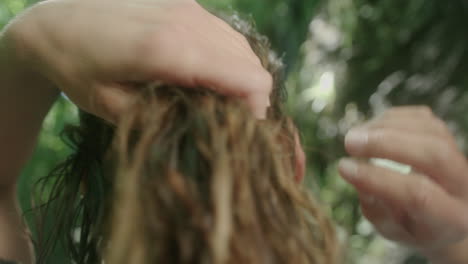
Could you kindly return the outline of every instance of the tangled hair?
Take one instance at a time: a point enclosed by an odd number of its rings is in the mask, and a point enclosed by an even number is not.
[[[270,99],[272,103],[266,120],[256,120],[240,99],[226,97],[205,89],[192,89],[160,84],[151,85],[142,89],[141,97],[124,116],[117,128],[90,114],[80,113],[80,125],[67,128],[68,141],[74,148],[74,153],[42,182],[41,186],[51,186],[49,201],[39,208],[55,215],[57,225],[46,235],[40,234],[38,241],[39,262],[44,262],[57,240],[64,242],[71,258],[77,263],[98,263],[125,264],[173,263],[254,264],[260,263],[333,264],[337,262],[337,244],[332,223],[321,210],[311,194],[295,181],[294,125],[285,115],[282,108],[284,93],[280,62],[270,51],[267,40],[256,33],[251,25],[234,16],[230,20],[232,26],[245,35],[264,65],[274,76],[274,89]]]

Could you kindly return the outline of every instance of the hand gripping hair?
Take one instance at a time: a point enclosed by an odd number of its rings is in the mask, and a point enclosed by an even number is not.
[[[206,89],[193,89],[161,84],[152,84],[144,88],[140,98],[115,127],[98,118],[81,112],[79,125],[67,129],[68,138],[74,147],[75,152],[42,183],[53,182],[49,201],[40,209],[55,212],[57,224],[47,235],[40,235],[38,242],[39,260],[43,259],[58,238],[64,242],[72,259],[77,263],[143,264],[166,263],[260,264],[264,263],[325,264],[336,264],[338,248],[332,224],[321,210],[311,194],[295,181],[295,126],[284,113],[281,105],[284,97],[283,81],[281,75],[282,65],[270,50],[267,40],[257,34],[251,25],[234,16],[228,19],[233,27],[245,35],[265,67],[274,75],[274,87],[271,97],[271,106],[266,120],[256,120],[245,105],[238,99],[223,96]]]

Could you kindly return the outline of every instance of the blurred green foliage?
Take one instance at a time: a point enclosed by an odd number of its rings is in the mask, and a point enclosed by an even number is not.
[[[31,228],[34,235],[39,235],[36,229],[35,215],[33,209],[36,204],[32,204],[32,200],[38,200],[36,195],[34,185],[42,178],[48,175],[50,171],[66,157],[71,153],[71,149],[63,142],[60,135],[65,125],[74,123],[78,121],[78,109],[66,99],[63,97],[56,102],[43,123],[43,128],[39,137],[37,146],[30,161],[23,171],[19,181],[19,200],[25,214],[26,220]],[[60,244],[49,260],[50,263],[68,263]],[[45,225],[41,231],[45,232],[54,226],[54,215],[48,215]]]
[[[350,246],[347,263],[403,263],[414,264],[425,262],[411,253],[382,241],[360,214],[356,196],[352,189],[337,176],[335,162],[344,152],[342,146],[344,133],[353,125],[382,111],[392,105],[413,104],[429,104],[458,133],[460,146],[465,147],[464,136],[468,129],[468,117],[465,106],[468,102],[467,86],[468,80],[468,36],[465,31],[468,20],[468,3],[463,0],[442,1],[438,0],[257,0],[199,0],[206,8],[213,10],[236,10],[244,14],[250,14],[261,32],[269,37],[275,50],[284,57],[288,69],[289,108],[300,128],[308,157],[309,172],[315,176],[306,182],[324,202],[343,232],[343,236]],[[32,184],[47,173],[71,151],[60,139],[59,135],[65,123],[76,122],[76,108],[62,97],[50,112],[44,124],[37,148],[20,181],[20,203],[26,211],[30,208]],[[4,26],[17,13],[35,1],[33,0],[0,0],[0,27]],[[51,263],[66,263],[59,249]],[[401,254],[389,255],[389,249]]]
[[[272,47],[282,55],[289,70],[298,63],[300,55],[300,48],[307,37],[308,27],[311,20],[318,5],[323,0],[310,0],[306,1],[298,0],[262,0],[258,1],[242,0],[200,0],[199,2],[210,10],[225,10],[229,11],[234,10],[242,14],[252,17],[261,33],[267,35],[272,43]]]

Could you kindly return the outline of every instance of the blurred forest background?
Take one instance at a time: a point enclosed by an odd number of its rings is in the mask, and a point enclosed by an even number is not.
[[[468,105],[468,35],[465,28],[468,23],[468,2],[461,0],[379,0],[199,0],[201,4],[212,10],[236,10],[254,20],[261,32],[269,37],[275,50],[284,57],[287,66],[289,97],[289,108],[301,129],[308,156],[309,185],[328,206],[329,211],[339,226],[341,236],[348,246],[348,263],[371,264],[379,263],[392,264],[406,264],[426,263],[423,259],[409,251],[383,239],[375,233],[371,225],[360,215],[356,196],[352,189],[336,175],[336,160],[346,154],[343,150],[343,136],[350,127],[380,113],[392,105],[423,104],[431,106],[438,115],[447,121],[458,137],[460,146],[466,151],[465,135],[468,129],[468,116],[466,109]],[[63,97],[57,102],[45,121],[39,143],[32,160],[22,175],[20,186],[20,199],[22,207],[27,211],[30,207],[31,186],[39,178],[44,176],[71,151],[60,139],[59,134],[65,124],[76,122],[76,108]],[[0,28],[19,12],[36,1],[33,0],[0,0]],[[68,263],[59,249],[50,263]]]

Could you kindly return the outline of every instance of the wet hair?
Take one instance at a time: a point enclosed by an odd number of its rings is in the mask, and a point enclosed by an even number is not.
[[[337,262],[338,248],[333,226],[310,192],[295,181],[295,127],[282,108],[285,96],[281,62],[271,51],[267,40],[256,32],[250,24],[234,15],[227,20],[237,30],[245,35],[264,66],[275,78],[267,120],[257,120],[240,99],[227,97],[207,89],[193,89],[163,84],[146,85],[142,90],[141,96],[115,127],[88,113],[80,112],[80,124],[66,128],[67,141],[74,149],[74,153],[37,186],[50,199],[36,209],[42,214],[53,214],[55,219],[54,227],[39,235],[36,243],[39,263],[44,263],[51,251],[59,241],[63,243],[71,259],[76,263],[127,263],[138,264],[161,263],[195,263],[232,264],[291,263],[332,264]]]

